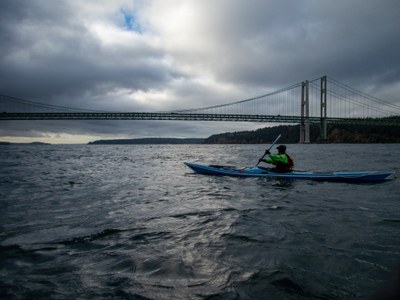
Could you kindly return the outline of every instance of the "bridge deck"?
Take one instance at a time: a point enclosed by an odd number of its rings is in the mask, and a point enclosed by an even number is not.
[[[65,113],[61,112],[55,113],[10,113],[4,112],[0,114],[0,120],[172,120],[195,121],[218,121],[241,122],[259,122],[282,123],[301,123],[308,122],[311,124],[318,124],[322,121],[320,117],[313,117],[303,118],[300,116],[246,115],[242,114],[206,114],[163,112],[156,113],[146,112],[87,112]],[[400,126],[400,120],[396,118],[328,118],[325,119],[329,123],[364,125],[368,124],[375,125],[379,125]]]

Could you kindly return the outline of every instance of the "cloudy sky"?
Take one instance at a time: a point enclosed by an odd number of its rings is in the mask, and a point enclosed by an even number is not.
[[[400,2],[396,0],[340,0],[334,1],[312,0],[294,1],[288,0],[59,0],[0,0],[0,94],[50,104],[89,109],[121,111],[159,111],[201,107],[232,102],[267,93],[307,79],[314,79],[325,75],[382,99],[400,104]],[[240,123],[151,121],[31,121],[8,122],[0,121],[0,140],[17,141],[43,141],[55,143],[80,143],[102,138],[174,137],[205,137],[217,133],[260,128],[263,124]]]

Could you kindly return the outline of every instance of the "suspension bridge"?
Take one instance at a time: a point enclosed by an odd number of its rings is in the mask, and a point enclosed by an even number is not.
[[[281,123],[300,124],[300,143],[310,143],[310,124],[319,124],[321,140],[327,140],[327,124],[339,124],[389,126],[400,126],[400,105],[390,103],[356,90],[327,76],[312,80],[307,80],[267,94],[225,104],[199,108],[157,112],[114,112],[79,109],[45,104],[8,96],[0,96],[0,120],[150,120],[216,121],[249,122]]]

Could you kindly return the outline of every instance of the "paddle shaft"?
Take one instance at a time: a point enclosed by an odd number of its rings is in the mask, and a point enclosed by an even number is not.
[[[272,148],[274,146],[281,136],[281,134],[278,135],[278,136],[271,145],[266,151],[259,161],[258,162],[255,167],[257,167],[260,162],[265,156],[267,153],[268,150],[269,152]]]

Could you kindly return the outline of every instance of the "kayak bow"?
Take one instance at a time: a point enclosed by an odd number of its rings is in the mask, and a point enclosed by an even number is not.
[[[240,177],[264,177],[288,179],[300,179],[322,181],[350,182],[355,183],[376,182],[380,182],[388,180],[393,176],[394,172],[386,171],[371,171],[349,172],[323,172],[301,171],[296,171],[281,173],[258,167],[250,167],[238,168],[233,166],[213,165],[204,165],[185,162],[185,164],[189,167],[196,173],[208,175],[220,175]]]

